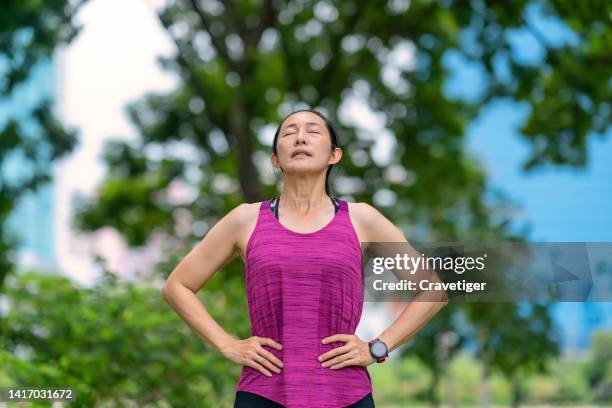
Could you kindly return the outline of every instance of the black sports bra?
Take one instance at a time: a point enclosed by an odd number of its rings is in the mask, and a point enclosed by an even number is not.
[[[278,219],[278,197],[276,197],[272,199],[272,200],[269,207],[273,213],[276,218]],[[338,212],[339,208],[339,203],[336,197],[331,197],[330,195],[330,198],[334,206],[335,212],[336,213]]]

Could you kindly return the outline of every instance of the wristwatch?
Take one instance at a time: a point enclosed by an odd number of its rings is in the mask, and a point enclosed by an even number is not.
[[[369,342],[369,347],[370,353],[374,359],[376,359],[377,363],[382,363],[387,359],[388,355],[388,347],[379,337],[370,341]]]

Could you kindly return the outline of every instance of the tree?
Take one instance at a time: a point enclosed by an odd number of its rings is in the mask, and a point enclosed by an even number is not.
[[[405,10],[398,1],[383,7],[373,2],[298,2],[224,3],[178,0],[157,11],[161,23],[176,46],[176,55],[159,62],[182,78],[184,86],[171,93],[151,95],[130,106],[127,112],[142,136],[138,146],[122,142],[108,143],[105,159],[111,169],[91,207],[83,205],[82,228],[93,229],[109,224],[121,231],[132,245],[142,245],[153,229],[161,228],[173,236],[174,212],[181,207],[209,223],[241,201],[255,202],[273,193],[276,181],[262,174],[270,149],[263,136],[264,128],[301,102],[323,109],[340,125],[344,155],[335,186],[342,195],[371,202],[377,191],[390,194],[398,205],[381,208],[396,222],[405,227],[421,223],[431,238],[456,239],[498,237],[508,221],[482,203],[487,181],[481,169],[464,150],[465,127],[487,103],[500,96],[531,104],[531,113],[522,130],[535,147],[526,168],[550,162],[578,165],[585,162],[587,133],[605,131],[609,123],[609,86],[598,86],[606,81],[609,35],[605,2],[595,1],[586,12],[571,2],[520,1],[506,4],[412,1]],[[375,162],[370,152],[378,136],[358,129],[338,115],[343,96],[353,88],[363,93],[367,103],[380,115],[396,146],[388,163]],[[454,51],[483,68],[481,97],[471,100],[451,98],[443,90],[451,70],[444,65],[444,57]],[[530,17],[534,8],[561,21],[576,33],[574,44],[550,45]],[[546,47],[543,65],[526,65],[513,51],[510,32],[518,30],[529,32]],[[194,199],[180,205],[170,204],[164,195],[175,182],[191,187]],[[397,68],[389,55],[402,48],[412,50],[413,62]],[[187,157],[175,148],[178,143],[191,153]],[[160,159],[153,147],[168,149]],[[559,115],[560,120],[549,121],[551,113]],[[579,70],[588,63],[590,70]]]
[[[483,366],[483,406],[489,406],[487,383],[488,379],[494,370],[498,370],[508,378],[512,387],[512,407],[518,407],[523,400],[523,387],[522,378],[534,373],[546,373],[548,363],[559,354],[556,333],[553,328],[548,305],[535,303],[514,303],[492,302],[484,305],[477,303],[466,303],[463,310],[473,331],[470,337],[476,345],[476,356],[481,362]]]
[[[612,333],[601,331],[593,334],[593,345],[589,363],[587,367],[587,375],[590,385],[595,391],[595,396],[598,401],[608,401],[612,400]]]
[[[432,407],[436,407],[440,406],[441,400],[439,393],[439,386],[448,365],[452,359],[465,343],[466,339],[463,334],[457,330],[458,324],[452,320],[457,318],[456,310],[446,307],[440,310],[433,319],[428,322],[406,345],[402,350],[402,357],[406,358],[415,357],[420,361],[425,369],[429,370],[430,378],[429,386],[427,392],[427,398]]]

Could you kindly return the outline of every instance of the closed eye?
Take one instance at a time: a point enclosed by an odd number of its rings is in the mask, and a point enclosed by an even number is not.
[[[286,136],[295,134],[297,132],[291,132],[287,133],[285,133],[281,136]],[[320,134],[320,132],[313,131],[309,131],[308,133],[313,134]]]

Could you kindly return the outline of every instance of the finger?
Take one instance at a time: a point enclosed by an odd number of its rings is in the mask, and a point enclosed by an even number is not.
[[[268,360],[275,364],[279,367],[281,368],[283,367],[283,363],[280,359],[270,352],[266,350],[262,347],[260,347],[257,351],[258,353]]]
[[[272,364],[271,362],[262,356],[258,354],[257,355],[253,357],[256,361],[270,370],[276,372],[276,373],[280,373],[280,369]]]
[[[322,365],[324,367],[329,367],[346,360],[350,359],[354,357],[354,353],[344,353],[334,358],[324,362]]]
[[[280,351],[283,347],[282,344],[279,343],[270,338],[258,338],[260,339],[259,343],[263,345],[268,345]]]
[[[322,340],[322,343],[325,344],[336,341],[340,341],[347,342],[351,340],[354,336],[355,335],[343,334],[337,334],[327,337]]]
[[[334,370],[342,368],[348,366],[354,365],[358,365],[359,361],[358,359],[354,358],[352,358],[344,361],[338,364],[331,366],[330,369],[334,369]]]
[[[247,363],[247,365],[257,370],[263,374],[270,377],[272,376],[272,373],[271,373],[264,367],[256,361],[254,360],[249,360]]]
[[[347,352],[351,350],[351,345],[347,344],[343,345],[345,346],[337,347],[319,356],[319,361],[324,361],[330,358]]]

